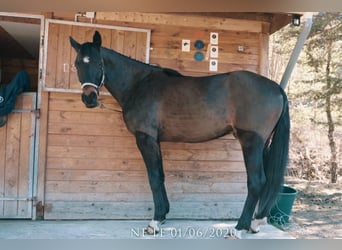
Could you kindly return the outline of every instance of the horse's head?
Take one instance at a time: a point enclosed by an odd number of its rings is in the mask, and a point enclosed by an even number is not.
[[[71,46],[77,51],[77,56],[75,61],[75,65],[77,70],[78,78],[82,85],[82,100],[87,108],[93,108],[98,106],[98,100],[99,90],[103,85],[105,76],[103,60],[100,53],[101,43],[101,37],[98,31],[95,31],[93,38],[93,42],[88,42],[81,44],[76,41],[70,36],[70,40]]]

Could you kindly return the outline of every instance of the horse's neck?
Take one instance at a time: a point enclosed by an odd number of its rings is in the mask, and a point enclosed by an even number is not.
[[[131,59],[114,51],[107,49],[103,49],[103,57],[105,65],[105,73],[106,77],[105,81],[105,85],[108,90],[117,100],[122,107],[130,91],[137,83],[143,79],[149,74],[151,73],[152,68],[146,64],[141,63],[133,59]]]

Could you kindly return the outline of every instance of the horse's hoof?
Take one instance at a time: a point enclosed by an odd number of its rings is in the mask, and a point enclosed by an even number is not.
[[[159,233],[160,229],[160,225],[164,223],[165,221],[166,220],[161,221],[151,220],[149,224],[145,230],[145,233],[149,235],[155,235]]]
[[[260,230],[260,225],[264,225],[267,224],[267,218],[265,217],[266,218],[258,219],[254,219],[252,220],[249,232],[252,233],[258,233]]]
[[[159,233],[159,231],[158,231],[154,228],[148,225],[146,229],[145,227],[145,233],[148,235],[155,235]]]

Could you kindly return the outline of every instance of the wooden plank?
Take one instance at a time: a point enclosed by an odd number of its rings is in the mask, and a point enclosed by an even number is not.
[[[54,134],[50,134],[48,137],[48,144],[51,146],[79,146],[79,145],[95,147],[128,148],[137,148],[134,137],[106,136],[98,136],[76,135]],[[232,150],[240,150],[241,147],[238,140],[232,139],[216,139],[211,141],[199,143],[186,143],[166,142],[162,142],[161,145],[162,148],[173,149],[196,150],[219,150],[223,151]]]
[[[210,32],[207,31],[203,32],[203,37],[197,38],[193,30],[188,32],[181,32],[175,36],[171,36],[167,33],[162,33],[157,35],[154,30],[151,40],[151,46],[153,49],[150,53],[153,54],[155,49],[170,49],[177,50],[181,51],[182,46],[181,41],[182,39],[186,38],[191,40],[191,50],[192,52],[196,51],[194,47],[194,43],[198,38],[204,42],[205,46],[201,51],[206,51],[208,47],[209,41]],[[243,45],[247,51],[251,54],[257,54],[259,47],[259,38],[257,34],[251,35],[251,33],[233,33],[227,34],[226,32],[221,35],[219,32],[220,38],[219,47],[221,52],[230,52],[234,51],[237,52],[238,45]],[[187,52],[182,52],[182,54],[190,54]]]
[[[110,47],[111,48],[120,53],[124,53],[124,47],[125,31],[121,30],[112,30],[112,37]]]
[[[235,201],[226,202],[222,201],[212,202],[203,201],[205,202],[173,202],[171,207],[170,212],[166,218],[181,219],[235,219],[239,218],[241,212],[243,207],[243,202],[233,202]]]
[[[147,52],[147,39],[146,34],[141,32],[137,32],[136,35],[137,36],[136,41],[136,52],[135,59],[142,62],[146,63],[146,59],[147,55],[146,50]]]
[[[0,128],[0,138],[2,138],[0,141],[0,197],[4,197],[5,191],[5,173],[6,159],[6,155],[7,135],[7,124]],[[4,202],[0,200],[0,216],[4,216],[3,215]]]
[[[184,72],[184,75],[193,75],[187,72],[192,72],[199,73],[196,75],[208,75],[208,73],[213,74],[224,73],[233,71],[238,70],[249,70],[257,73],[259,69],[258,65],[239,64],[235,63],[223,63],[219,61],[218,66],[218,72],[209,72],[209,62],[205,61],[201,62],[195,62],[188,60],[180,60],[182,59],[170,60],[161,58],[157,58],[151,57],[151,63],[156,64],[162,67],[176,69],[180,71],[180,72]]]
[[[259,63],[259,74],[264,75],[262,76],[268,77],[269,72],[268,67],[269,69],[269,36],[265,34],[260,34],[260,39],[259,37],[260,42],[260,46]]]
[[[127,23],[153,24],[158,25],[169,25],[181,27],[188,27],[201,28],[205,27],[210,30],[216,29],[227,30],[239,31],[256,32],[258,33],[262,31],[261,22],[259,21],[245,20],[239,19],[221,18],[202,16],[196,16],[177,14],[166,14],[148,13],[126,12],[96,12],[96,18],[100,20],[108,20],[119,21]]]
[[[61,93],[51,92],[49,99],[49,109],[52,110],[75,111],[89,112],[96,113],[102,112],[105,113],[118,113],[104,109],[97,108],[91,109],[86,108],[82,101],[81,100],[81,94]],[[106,107],[115,109],[116,110],[121,110],[121,109],[115,100],[112,96],[107,96],[101,95],[101,101]]]
[[[123,171],[128,170],[140,170],[145,171],[146,169],[144,163],[142,159],[107,159],[89,158],[85,159],[79,158],[65,158],[49,157],[47,160],[47,169],[67,169],[90,170],[95,168],[95,165],[97,170],[119,170]],[[163,163],[165,169],[181,171],[220,171],[224,172],[228,171],[233,172],[245,172],[244,162],[240,161],[235,162],[233,161],[175,161],[168,160]]]
[[[63,170],[57,169],[50,169],[47,171],[46,180],[49,181],[105,181],[103,182],[112,181],[118,182],[122,181],[137,182],[144,180],[148,181],[147,180],[147,176],[146,171],[131,171],[127,170],[123,171],[105,170],[96,170],[94,167],[94,170],[77,170],[61,169]]]
[[[98,194],[115,192],[124,193],[147,193],[151,192],[147,179],[142,179],[139,181],[130,181],[124,180],[120,182],[114,182],[97,180],[91,181],[46,181],[46,192],[49,193],[99,193]],[[175,193],[211,193],[234,194],[245,194],[247,190],[246,183],[230,183],[226,182],[204,183],[200,181],[181,181],[173,182],[166,181],[166,187],[170,192]]]
[[[70,55],[70,66],[69,81],[69,85],[70,89],[79,89],[81,88],[81,84],[78,79],[77,72],[75,65],[76,56],[77,56],[76,52],[73,47],[72,49],[70,44],[65,46],[69,46],[71,48]],[[71,36],[77,41],[84,41],[84,30],[80,27],[76,26],[72,26]],[[48,48],[48,50],[49,52],[50,48]]]
[[[188,67],[184,69],[191,71],[192,70],[194,71],[199,69],[197,68],[204,64],[206,67],[209,62],[209,59],[206,59],[201,62],[195,61],[193,56],[195,52],[191,53],[182,53],[180,50],[176,49],[158,48],[154,48],[151,54],[151,58],[166,59],[170,60],[183,61],[187,61]],[[231,64],[236,63],[234,64],[251,65],[259,65],[258,61],[260,56],[257,54],[241,53],[233,52],[235,53],[227,52],[223,52],[220,48],[219,53],[219,57],[218,59],[220,64]],[[205,71],[209,71],[208,66]],[[204,51],[204,56],[207,53]],[[188,65],[191,63],[193,65]]]
[[[47,153],[47,157],[68,158],[82,158],[86,159],[91,158],[100,158],[113,159],[117,158],[124,159],[131,159],[135,160],[137,159],[141,159],[141,154],[137,149],[128,151],[124,149],[119,150],[115,150],[109,149],[105,147],[95,147],[91,148],[81,147],[76,147],[54,146],[48,146]]]
[[[18,197],[18,190],[19,182],[18,178],[19,172],[19,164],[20,142],[20,138],[21,114],[17,113],[12,113],[8,116],[7,127],[7,138],[5,168],[5,188],[4,197],[8,197],[13,198]],[[4,216],[17,216],[18,203],[17,201],[5,201],[4,204]]]
[[[98,136],[76,135],[52,134],[48,135],[48,144],[51,146],[78,146],[80,145],[92,147],[110,147],[113,151],[116,148],[125,148],[129,150],[131,148],[135,149],[137,148],[134,137],[104,136]]]
[[[123,121],[122,114],[113,112],[112,113],[94,112],[84,112],[62,111],[57,111],[51,110],[49,114],[49,122],[54,123],[77,123],[81,121],[85,123],[85,124],[106,125],[111,125],[115,126],[116,124],[121,123],[123,126]]]
[[[47,169],[76,169],[81,170],[94,169],[96,165],[96,170],[140,170],[145,171],[146,169],[144,163],[142,159],[136,159],[132,160],[124,159],[106,159],[90,158],[86,159],[78,158],[65,158],[49,157],[47,160]]]
[[[239,161],[243,160],[243,158],[241,152],[232,150],[231,151],[211,150],[210,151],[206,150],[198,150],[176,149],[172,149],[164,148],[166,149],[162,149],[163,158],[166,160],[183,160],[181,161],[188,160],[213,161]]]
[[[29,186],[30,172],[30,156],[31,150],[33,151],[30,146],[31,139],[31,135],[32,113],[22,113],[21,116],[20,144],[18,178],[18,197],[26,197],[28,198],[32,195],[27,191],[31,188]],[[26,217],[30,215],[30,211],[28,205],[31,202],[25,201],[18,201],[18,216],[22,217]],[[32,107],[32,96],[26,96],[31,98],[24,98],[30,100],[31,99],[31,103],[30,108]]]
[[[136,58],[137,39],[137,35],[136,32],[130,31],[125,31],[124,46],[123,50],[123,54],[127,56],[128,57],[132,58]]]
[[[218,160],[212,161],[177,161],[167,160],[169,161],[164,161],[164,167],[166,170],[187,171],[197,171],[195,172],[204,171],[212,171],[219,172],[217,171],[226,172],[245,172],[245,168],[244,163],[243,161],[216,161]]]
[[[123,181],[138,182],[143,180],[147,180],[147,176],[146,171],[127,170],[123,171],[111,170],[85,170],[51,169],[47,171],[46,180],[50,181],[111,181],[118,182]],[[165,172],[166,178],[168,182],[199,182],[205,184],[209,183],[230,182],[228,183],[244,182],[246,179],[246,174],[237,172],[215,172],[211,171],[205,172],[181,171],[169,170]]]
[[[50,202],[58,201],[85,202],[149,202],[153,201],[151,192],[143,193],[133,193],[111,192],[105,193],[47,193],[46,199]],[[176,201],[183,202],[204,202],[202,201],[210,202],[225,201],[244,202],[245,198],[245,195],[239,194],[229,194],[211,193],[207,194],[197,193],[191,193],[187,194],[183,193],[172,193],[172,190],[168,190],[168,198],[171,204]]]
[[[153,206],[152,202],[50,202],[46,204],[45,219],[86,219],[90,218],[103,219],[150,219],[153,215]],[[234,219],[238,218],[242,210],[243,203],[239,202],[173,202],[171,206],[170,212],[167,217],[169,219]]]
[[[71,34],[72,26],[68,25],[60,25],[59,27],[57,50],[58,52],[56,56],[57,56],[56,78],[56,83],[55,87],[58,88],[69,88],[69,84],[70,64],[71,59],[70,57],[71,49],[72,49],[69,42],[69,37]]]
[[[132,193],[150,193],[150,188],[147,180],[142,180],[138,182],[130,182],[126,181],[118,182],[103,182],[98,180],[96,181],[47,181],[46,184],[46,192],[49,193],[98,193],[98,194],[111,192]]]
[[[109,124],[100,126],[92,124],[75,124],[69,123],[65,124],[59,123],[49,123],[48,125],[48,129],[50,134],[57,134],[80,135],[85,135],[116,136],[132,136],[125,126],[122,125],[121,127],[115,127]]]
[[[47,157],[68,158],[101,158],[114,159],[118,157],[122,159],[140,159],[141,155],[137,148],[136,149],[132,148],[128,150],[121,148],[116,149],[105,147],[92,147],[72,146],[49,146],[47,150]],[[203,161],[242,161],[243,157],[241,151],[238,151],[204,150],[171,149],[166,148],[162,149],[163,159],[166,160],[182,161],[186,160]]]
[[[39,143],[38,152],[38,167],[37,180],[38,184],[37,185],[37,201],[42,203],[42,205],[44,204],[45,190],[45,173],[47,165],[47,159],[46,155],[47,143],[48,128],[47,123],[48,123],[49,101],[48,102],[50,93],[42,91],[41,94],[41,102],[40,115],[39,138]],[[37,211],[38,216],[42,216],[42,211]]]
[[[58,38],[59,26],[56,24],[50,23],[52,24],[49,24],[48,47],[47,51],[46,66],[45,86],[51,88],[57,87],[56,86],[56,77],[57,63],[58,43]]]
[[[34,109],[33,108],[33,104],[32,106],[33,100],[33,95],[29,93],[22,93],[21,95],[17,96],[15,107],[15,109],[30,110]]]

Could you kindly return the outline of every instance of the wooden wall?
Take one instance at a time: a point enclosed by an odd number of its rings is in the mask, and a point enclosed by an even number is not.
[[[267,62],[268,54],[268,40],[270,29],[270,23],[265,21],[237,19],[219,17],[177,14],[128,13],[120,12],[97,12],[96,17],[96,22],[101,23],[109,23],[117,25],[148,28],[152,30],[151,41],[151,58],[150,63],[178,70],[185,75],[195,75],[193,76],[221,73],[237,70],[248,70],[268,76],[268,66]],[[201,51],[206,55],[210,41],[210,32],[217,32],[219,35],[219,41],[218,72],[209,72],[209,59],[199,62],[195,61],[193,57],[195,52],[194,43],[197,40],[202,40],[205,44],[205,48]],[[191,52],[181,52],[182,39],[191,39]],[[244,51],[238,52],[238,46],[244,46]]]
[[[86,109],[80,99],[79,94],[49,93],[49,103],[46,174],[45,191],[45,219],[149,219],[153,214],[153,203],[145,168],[141,155],[136,146],[134,137],[128,132],[123,122],[121,113],[114,112],[101,109]],[[171,204],[171,210],[168,218],[193,218],[200,219],[237,218],[241,211],[246,190],[246,179],[240,146],[230,135],[211,142],[195,144],[177,143],[162,143],[162,151],[166,176],[166,184]],[[104,97],[106,105],[113,108],[118,108],[118,104],[110,97]]]

